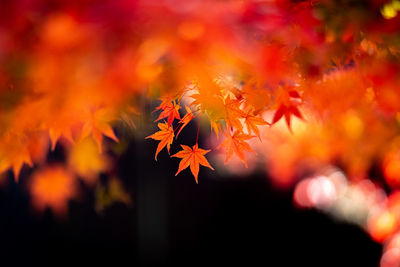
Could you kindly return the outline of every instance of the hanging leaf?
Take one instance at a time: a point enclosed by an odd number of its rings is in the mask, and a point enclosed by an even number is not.
[[[211,169],[214,170],[213,168],[208,162],[204,155],[211,151],[198,148],[198,144],[195,144],[192,149],[188,146],[182,145],[180,146],[184,149],[173,155],[171,156],[174,157],[181,158],[181,159],[177,173],[174,175],[177,175],[183,170],[190,166],[190,169],[196,181],[197,184],[198,182],[199,165],[202,165]]]
[[[167,146],[168,154],[170,150],[170,145],[172,144],[174,136],[174,132],[173,128],[166,122],[163,123],[158,123],[158,126],[160,130],[152,135],[146,137],[146,139],[151,138],[160,142],[157,147],[157,149],[155,155],[155,159],[157,162],[157,156],[160,151],[166,146]]]

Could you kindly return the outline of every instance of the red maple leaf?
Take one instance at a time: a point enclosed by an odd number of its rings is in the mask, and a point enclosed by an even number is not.
[[[287,92],[287,95],[284,96],[279,106],[274,115],[272,122],[272,124],[274,124],[280,120],[283,116],[285,118],[287,125],[290,131],[291,131],[291,116],[293,115],[299,118],[299,119],[303,119],[303,117],[298,108],[298,106],[302,101],[301,102],[301,97],[297,91],[292,90]]]

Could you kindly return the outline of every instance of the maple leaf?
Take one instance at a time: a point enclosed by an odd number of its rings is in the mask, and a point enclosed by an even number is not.
[[[67,113],[69,112],[64,110],[58,113],[60,114],[54,118],[50,119],[49,120],[49,121],[43,124],[44,128],[48,130],[49,135],[51,143],[51,149],[53,152],[55,148],[58,141],[61,137],[63,137],[68,140],[71,144],[74,144],[74,139],[72,135],[71,126],[75,124],[79,120],[78,116],[74,116],[70,114]],[[52,114],[54,113],[50,113],[48,114]]]
[[[109,164],[108,159],[104,154],[99,153],[98,148],[95,142],[92,138],[86,138],[79,142],[75,143],[75,145],[71,147],[68,156],[68,165],[74,172],[78,174],[83,181],[92,186],[98,179],[98,174],[105,171],[109,168]]]
[[[167,118],[168,125],[171,125],[173,122],[175,118],[181,120],[180,114],[179,113],[180,105],[176,104],[175,101],[171,101],[169,98],[168,100],[164,100],[156,109],[157,110],[162,110],[162,111],[156,121],[158,121],[162,119]]]
[[[210,121],[211,128],[216,133],[217,138],[221,129],[221,125],[219,121],[223,120],[224,116],[224,104],[221,97],[216,95],[204,94],[195,94],[190,97],[196,99],[190,104],[196,106],[197,106],[202,113],[207,115]]]
[[[234,127],[238,130],[242,132],[243,128],[242,124],[239,119],[244,117],[247,115],[239,108],[240,104],[240,100],[234,100],[229,97],[225,100],[224,106],[225,112],[225,121],[228,127]]]
[[[33,167],[33,163],[30,155],[28,151],[24,150],[18,151],[13,151],[9,150],[7,156],[0,155],[0,172],[3,172],[9,168],[12,168],[14,174],[14,178],[15,182],[19,182],[19,175],[23,165],[27,164],[31,167]]]
[[[226,147],[226,158],[224,164],[227,164],[232,156],[234,152],[244,164],[247,169],[248,166],[245,157],[245,152],[251,152],[255,153],[254,151],[246,141],[256,136],[254,136],[238,131],[236,131],[233,135],[225,133],[226,139],[222,142],[220,146]]]
[[[258,136],[260,139],[260,134],[257,125],[270,125],[269,123],[265,121],[260,117],[258,117],[253,114],[249,112],[249,113],[246,114],[245,119],[245,123],[247,127],[248,133],[251,134],[251,132],[252,132]]]
[[[74,139],[73,141],[71,130],[69,126],[63,126],[65,127],[55,128],[49,128],[49,134],[51,142],[51,149],[53,152],[56,146],[57,142],[61,136],[63,136],[72,143],[74,143]]]
[[[198,148],[198,144],[193,145],[193,149],[188,146],[184,145],[180,146],[184,149],[171,156],[172,157],[183,158],[180,162],[178,170],[175,176],[177,175],[183,170],[190,166],[190,169],[196,181],[196,183],[198,183],[198,179],[199,167],[200,164],[213,170],[215,170],[213,168],[208,162],[204,155],[211,151],[212,150],[206,150]]]
[[[206,114],[212,120],[221,120],[224,116],[224,106],[223,97],[221,93],[221,88],[214,83],[211,79],[206,78],[202,77],[205,78],[198,82],[198,84],[195,88],[194,93],[189,96],[194,99],[190,105],[196,107],[201,113]]]
[[[32,197],[33,206],[43,213],[47,208],[51,208],[58,216],[64,215],[68,210],[68,201],[77,196],[77,185],[75,177],[65,168],[57,165],[57,166],[46,167],[37,171],[33,174],[29,189]]]
[[[301,97],[297,91],[292,90],[287,92],[283,97],[281,95],[281,102],[273,117],[272,124],[274,124],[279,121],[282,117],[285,117],[286,122],[289,129],[291,132],[291,115],[293,115],[299,118],[299,119],[303,119],[303,117],[299,110],[297,106],[301,103]]]
[[[166,122],[163,123],[158,123],[158,126],[160,130],[152,135],[146,137],[145,139],[151,138],[160,142],[157,147],[157,149],[155,155],[155,159],[157,162],[157,156],[160,151],[166,146],[169,154],[170,146],[173,141],[174,135],[174,131],[172,127]]]
[[[14,178],[15,182],[18,182],[20,172],[24,164],[26,164],[33,168],[34,159],[36,161],[43,160],[46,154],[42,152],[41,147],[45,146],[49,143],[46,142],[47,138],[43,139],[38,135],[31,134],[30,139],[25,135],[18,135],[14,133],[8,133],[3,135],[0,143],[0,172],[3,172],[10,168],[11,168],[14,174]]]
[[[102,152],[102,145],[103,135],[107,136],[117,142],[119,141],[114,132],[112,128],[109,124],[110,121],[115,120],[112,112],[108,109],[104,108],[100,108],[92,113],[90,115],[87,122],[83,125],[80,140],[84,139],[91,134],[93,138],[96,142],[100,153]]]
[[[282,104],[276,111],[273,118],[272,124],[276,123],[278,121],[284,116],[288,127],[291,132],[291,115],[293,115],[301,119],[303,119],[303,118],[299,110],[296,106],[289,105],[289,106]]]
[[[187,114],[185,114],[185,115],[179,122],[181,125],[179,130],[177,134],[177,138],[178,137],[183,128],[194,118],[194,116],[190,109],[191,108],[185,107],[187,112]]]
[[[221,96],[205,90],[200,90],[199,93],[189,96],[195,100],[189,105],[196,107],[201,113],[206,114],[210,119],[211,120],[219,120],[223,118],[224,116],[223,109],[224,111],[224,105]]]
[[[163,110],[168,106],[170,105],[173,100],[174,102],[174,97],[168,95],[160,98],[158,99],[162,101],[161,102],[160,105],[155,109],[157,110]]]
[[[254,113],[257,114],[267,109],[271,104],[271,93],[267,90],[263,88],[260,87],[254,80],[250,80],[249,82],[244,85],[242,89],[242,93],[245,99],[244,103],[245,107],[249,106],[254,109]]]

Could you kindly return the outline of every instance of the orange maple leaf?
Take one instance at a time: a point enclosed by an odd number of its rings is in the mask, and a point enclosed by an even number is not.
[[[250,107],[254,109],[254,113],[257,114],[267,109],[271,104],[271,93],[267,90],[263,88],[259,85],[257,83],[254,79],[252,79],[246,83],[243,87],[242,89],[242,93],[245,99],[244,103],[245,107],[245,108],[250,106]]]
[[[205,114],[212,120],[219,120],[224,118],[224,107],[223,96],[221,95],[221,91],[219,87],[215,85],[215,83],[207,79],[202,82],[200,86],[196,87],[196,91],[189,97],[194,99],[190,105],[195,108],[203,114]]]
[[[162,110],[162,111],[156,121],[158,121],[162,119],[167,118],[168,125],[171,125],[173,122],[175,118],[181,120],[180,114],[179,113],[180,105],[175,103],[175,101],[167,100],[169,101],[164,100],[156,109],[157,110]]]
[[[244,142],[256,136],[249,135],[239,131],[236,131],[233,135],[225,133],[226,139],[222,142],[220,146],[222,146],[226,147],[226,159],[224,163],[226,165],[232,156],[234,152],[244,164],[247,169],[248,166],[245,157],[245,152],[251,152],[255,153],[248,143]]]
[[[157,162],[157,156],[160,151],[166,146],[169,154],[170,146],[173,141],[174,135],[174,131],[172,127],[166,122],[163,123],[158,123],[158,126],[160,130],[152,135],[146,137],[145,139],[151,138],[160,142],[157,147],[157,149],[155,155],[155,159]]]
[[[178,170],[175,176],[177,175],[183,170],[190,166],[190,169],[196,181],[196,183],[198,183],[198,179],[199,167],[200,164],[213,170],[214,170],[207,160],[204,156],[206,154],[211,150],[206,150],[198,148],[198,144],[193,145],[193,149],[188,146],[184,145],[180,146],[184,149],[175,154],[171,156],[173,157],[182,158],[180,162]]]
[[[80,139],[81,140],[85,139],[87,136],[91,135],[97,144],[99,152],[102,153],[102,145],[103,135],[108,137],[112,139],[117,142],[119,141],[109,123],[113,120],[115,120],[115,117],[113,113],[110,109],[101,108],[91,113],[89,118],[87,122],[83,125],[81,134]]]
[[[157,110],[161,110],[159,109],[163,110],[168,106],[170,105],[173,100],[174,102],[175,97],[173,97],[169,95],[166,96],[158,98],[160,99],[158,100],[162,100],[161,101],[160,105],[155,109]]]
[[[247,115],[239,108],[240,104],[240,101],[231,99],[228,97],[225,101],[225,106],[224,104],[225,112],[225,121],[228,127],[234,127],[238,130],[242,131],[243,129],[242,123],[241,123],[239,119],[244,117]]]
[[[247,127],[248,133],[251,134],[251,132],[252,132],[258,136],[260,139],[260,134],[257,125],[270,125],[269,123],[265,121],[260,117],[258,117],[249,112],[249,113],[246,114],[245,119],[245,123]]]
[[[41,212],[45,212],[46,208],[50,208],[59,216],[65,215],[68,210],[68,201],[77,196],[77,185],[75,177],[67,170],[63,166],[58,166],[47,167],[37,171],[33,175],[30,184],[30,194],[31,192],[33,206]]]
[[[177,134],[177,138],[178,137],[183,128],[194,118],[194,116],[190,109],[191,108],[185,107],[187,112],[187,114],[185,114],[185,115],[179,122],[181,125],[179,130]]]
[[[23,165],[26,164],[30,166],[31,167],[33,167],[33,163],[31,157],[29,153],[26,149],[22,149],[19,151],[12,151],[10,150],[6,152],[8,152],[7,157],[2,155],[0,157],[0,172],[5,172],[8,168],[12,168],[14,174],[14,178],[15,182],[19,182],[19,175]]]
[[[71,128],[67,125],[66,126],[62,126],[57,128],[49,128],[49,134],[51,142],[51,149],[53,152],[55,148],[58,141],[61,136],[63,136],[72,143],[74,143],[72,136]]]
[[[46,137],[42,137],[38,135],[30,133],[30,138],[27,138],[27,135],[21,135],[9,132],[2,136],[0,144],[0,173],[5,171],[10,168],[13,170],[15,183],[19,181],[19,174],[24,164],[26,164],[33,168],[34,162],[40,162],[45,158],[46,154],[42,148],[48,145]]]

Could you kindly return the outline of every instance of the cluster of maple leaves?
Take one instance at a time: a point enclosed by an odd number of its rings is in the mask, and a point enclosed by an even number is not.
[[[258,90],[235,90],[236,96],[232,91],[217,85],[213,94],[207,91],[206,98],[199,93],[209,89],[198,90],[197,87],[189,86],[182,91],[182,94],[187,94],[192,101],[186,108],[186,114],[181,118],[179,111],[181,107],[176,98],[168,97],[164,98],[156,110],[161,112],[156,121],[165,120],[158,123],[159,131],[147,137],[159,141],[155,154],[155,160],[162,149],[166,147],[169,154],[171,145],[174,141],[175,131],[177,131],[176,137],[178,137],[183,128],[196,117],[207,116],[212,130],[218,137],[221,131],[224,137],[223,141],[219,146],[225,149],[226,158],[225,165],[229,160],[235,154],[243,163],[247,167],[245,152],[255,152],[246,141],[255,137],[260,138],[259,126],[266,125],[271,125],[277,122],[284,117],[290,130],[291,115],[303,119],[298,107],[301,103],[301,97],[297,91],[289,88],[284,89],[280,87],[280,99],[277,100],[278,106],[273,117],[272,123],[266,122],[262,116],[262,109],[257,110],[249,100],[250,99],[257,97]],[[182,158],[176,175],[184,169],[190,166],[190,169],[197,183],[198,181],[199,165],[213,169],[204,156],[209,150],[200,149],[198,146],[198,133],[193,149],[185,145],[181,145],[183,149],[171,157]],[[174,129],[173,121],[178,119],[178,126]],[[192,109],[196,111],[194,116]],[[210,102],[214,104],[211,107]]]

